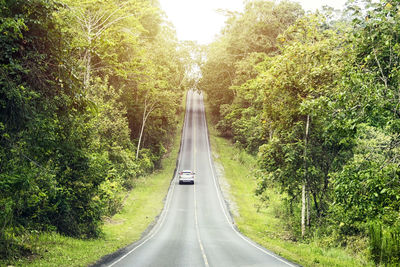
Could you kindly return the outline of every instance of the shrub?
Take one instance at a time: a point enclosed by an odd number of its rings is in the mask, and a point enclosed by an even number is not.
[[[370,253],[372,258],[376,264],[383,264],[386,266],[397,266],[400,261],[400,230],[399,225],[390,227],[383,226],[381,222],[371,222],[369,229]]]

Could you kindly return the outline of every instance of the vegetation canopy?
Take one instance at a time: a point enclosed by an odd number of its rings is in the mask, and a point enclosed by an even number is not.
[[[253,173],[258,187],[254,193],[265,205],[269,205],[271,188],[280,192],[285,204],[276,212],[293,242],[318,242],[328,247],[350,247],[357,253],[364,253],[378,265],[395,266],[400,260],[400,136],[400,0],[349,0],[343,13],[327,8],[315,13],[305,12],[296,2],[254,0],[246,1],[243,12],[235,13],[227,12],[226,24],[216,41],[206,47],[177,40],[174,29],[166,19],[156,0],[28,0],[0,0],[0,258],[13,259],[35,253],[24,241],[36,233],[52,232],[83,239],[100,237],[103,219],[120,211],[127,191],[134,187],[136,179],[161,167],[161,159],[169,149],[176,127],[184,91],[190,87],[206,92],[210,114],[220,135],[230,139],[238,147],[257,157],[257,166]]]

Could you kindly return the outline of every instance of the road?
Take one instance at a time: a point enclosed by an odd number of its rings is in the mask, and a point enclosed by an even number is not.
[[[104,266],[152,266],[156,267],[165,266],[262,266],[297,266],[275,255],[246,238],[237,231],[223,199],[214,170],[211,156],[202,95],[195,92],[189,91],[187,99],[187,106],[178,166],[178,170],[191,169],[196,172],[195,185],[179,185],[177,176],[172,182],[165,203],[165,207],[156,224],[146,236],[119,255],[102,264]]]

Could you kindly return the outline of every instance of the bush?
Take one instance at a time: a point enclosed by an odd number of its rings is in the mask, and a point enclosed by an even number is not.
[[[371,222],[369,229],[370,253],[372,258],[376,264],[383,264],[386,266],[398,266],[400,259],[400,230],[399,225],[390,227],[383,226],[381,222]]]

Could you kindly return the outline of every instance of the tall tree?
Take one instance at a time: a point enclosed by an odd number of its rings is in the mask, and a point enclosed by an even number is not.
[[[320,109],[324,104],[326,97],[337,90],[337,82],[343,68],[343,60],[345,53],[343,43],[335,31],[322,29],[324,18],[313,16],[300,19],[279,38],[283,42],[282,53],[265,63],[266,70],[259,75],[256,85],[263,88],[264,97],[263,120],[269,123],[264,123],[264,137],[271,136],[267,143],[261,146],[259,155],[261,166],[266,172],[265,179],[271,179],[280,183],[282,190],[288,194],[291,205],[296,203],[300,195],[302,204],[301,215],[302,235],[304,235],[307,214],[307,201],[309,192],[313,198],[313,209],[317,219],[328,210],[329,190],[329,162],[336,155],[334,150],[330,150],[320,137],[324,131],[322,127],[324,120],[320,113]],[[261,193],[264,186],[260,186]]]
[[[287,27],[295,22],[303,13],[300,5],[287,1],[276,3],[269,1],[262,1],[257,0],[246,2],[244,13],[227,13],[228,18],[227,23],[218,40],[209,47],[207,54],[207,61],[202,68],[203,77],[200,83],[200,88],[207,93],[212,114],[215,121],[220,122],[219,129],[223,135],[230,136],[236,136],[240,138],[240,134],[235,134],[235,127],[232,127],[229,117],[234,117],[241,116],[240,105],[249,102],[239,96],[237,88],[248,80],[254,78],[257,74],[257,70],[253,68],[256,64],[264,60],[267,55],[273,55],[278,53],[278,44],[276,41],[277,36],[283,32]],[[238,130],[243,126],[239,125]],[[250,115],[245,118],[252,117]]]

